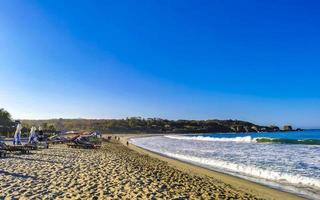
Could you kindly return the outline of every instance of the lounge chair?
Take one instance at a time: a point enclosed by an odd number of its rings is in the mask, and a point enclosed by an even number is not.
[[[0,149],[1,151],[12,152],[19,152],[23,154],[27,154],[30,153],[31,149],[32,150],[34,149],[29,146],[28,146],[23,145],[15,146],[8,145],[4,143],[0,143]]]
[[[40,141],[37,141],[23,145],[26,147],[32,149],[30,150],[44,149],[48,149],[49,147],[49,146],[48,142]]]
[[[70,148],[75,148],[90,149],[97,149],[101,147],[101,145],[94,144],[90,143],[81,143],[77,142],[79,143],[71,143],[66,145]]]
[[[101,147],[101,139],[96,136],[90,135],[79,135],[69,140],[72,142],[66,145],[70,148],[74,148],[91,149],[96,149]]]
[[[62,136],[54,135],[56,136],[53,136],[49,137],[48,141],[46,141],[50,144],[62,144],[70,142],[70,140]]]
[[[25,144],[24,146],[25,148],[29,148],[31,150],[37,150],[38,149],[37,144]]]

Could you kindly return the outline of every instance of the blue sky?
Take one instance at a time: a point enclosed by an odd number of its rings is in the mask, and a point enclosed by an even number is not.
[[[240,119],[266,125],[273,124],[282,125],[288,123],[301,127],[309,128],[320,127],[320,12],[320,4],[316,1],[221,1],[157,1],[153,0],[145,1],[27,1],[13,0],[0,2],[0,106],[11,112],[14,118],[102,118],[120,118],[130,116],[155,117],[174,119]]]

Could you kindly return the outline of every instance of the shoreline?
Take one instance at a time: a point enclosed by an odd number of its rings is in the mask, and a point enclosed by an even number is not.
[[[148,155],[153,158],[155,158],[168,163],[171,166],[177,169],[192,175],[205,176],[214,178],[220,181],[231,185],[239,190],[246,191],[261,198],[268,199],[284,199],[293,200],[304,199],[304,198],[291,193],[275,189],[255,182],[224,173],[209,169],[196,165],[163,155],[140,147],[133,144],[131,144],[127,147],[143,155]],[[163,135],[164,134],[148,135],[132,135],[129,134],[120,136],[120,142],[124,145],[126,145],[127,141],[132,138],[143,137],[150,137]]]
[[[85,199],[93,198],[98,199],[256,199],[304,199],[289,193],[279,191],[259,184],[226,174],[208,169],[151,152],[131,144],[126,145],[127,140],[134,137],[152,137],[156,135],[134,134],[105,134],[104,137],[112,135],[113,139],[108,142],[103,143],[101,149],[70,149],[64,144],[53,145],[48,149],[37,150],[30,154],[11,154],[8,158],[0,159],[0,199],[5,198],[27,199],[32,198],[43,198],[54,199],[58,198]],[[121,140],[115,140],[113,136],[118,136]]]

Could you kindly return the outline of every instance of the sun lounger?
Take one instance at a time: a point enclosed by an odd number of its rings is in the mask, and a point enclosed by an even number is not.
[[[30,143],[24,145],[22,146],[31,150],[47,149],[49,148],[49,144],[47,142],[43,142],[37,141],[38,142]]]
[[[56,136],[49,137],[47,142],[50,144],[64,144],[70,142],[70,140],[66,138],[61,136],[55,135]]]
[[[24,146],[25,148],[29,148],[31,150],[37,150],[38,148],[36,144],[25,144]]]
[[[68,144],[66,145],[70,148],[74,148],[89,149],[97,149],[101,147],[101,145],[86,143],[88,144],[82,143],[70,143],[72,144]]]
[[[54,144],[52,145],[57,144],[61,144],[65,143],[65,141],[55,140],[51,140],[53,141],[48,141],[49,144]]]
[[[8,145],[4,143],[1,143],[0,148],[1,151],[12,152],[19,152],[25,154],[30,153],[31,150],[34,150],[34,148],[29,146],[21,145],[16,146]]]
[[[3,150],[7,151],[8,152],[19,152],[23,154],[27,154],[31,152],[29,151],[33,150],[29,147],[23,146],[12,146],[6,145],[6,146]]]

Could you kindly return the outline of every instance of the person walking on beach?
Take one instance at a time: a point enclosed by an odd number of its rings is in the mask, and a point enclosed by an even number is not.
[[[21,145],[21,139],[20,141],[21,137],[21,132],[22,126],[20,122],[18,122],[16,130],[14,136],[13,145]]]
[[[30,132],[29,139],[28,143],[30,144],[35,143],[37,139],[36,138],[36,127],[32,126]]]
[[[44,134],[41,126],[39,126],[38,131],[38,139],[37,137],[38,141],[43,141],[44,139]]]

